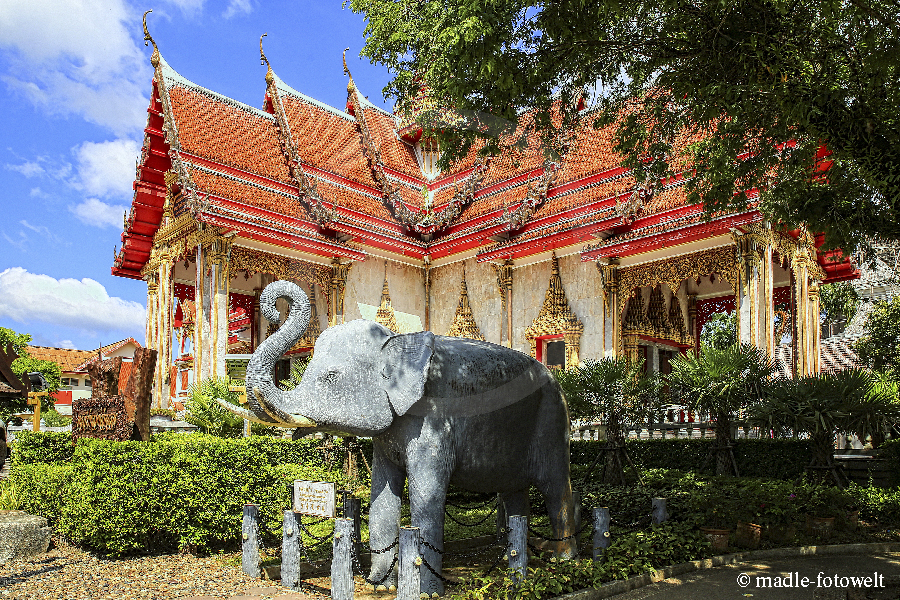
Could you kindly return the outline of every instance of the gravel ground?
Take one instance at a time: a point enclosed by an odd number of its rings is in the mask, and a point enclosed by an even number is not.
[[[48,553],[26,560],[11,561],[0,565],[0,600],[172,600],[193,598],[206,600],[232,598],[294,600],[317,599],[327,597],[317,593],[293,593],[274,582],[248,577],[237,567],[227,565],[220,557],[196,557],[188,555],[170,555],[108,560],[55,540]]]

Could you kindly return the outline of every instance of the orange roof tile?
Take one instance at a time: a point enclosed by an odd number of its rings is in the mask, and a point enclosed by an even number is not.
[[[355,122],[347,114],[347,118],[312,104],[289,93],[283,93],[281,97],[293,138],[301,158],[305,163],[372,187],[376,186],[367,161],[363,155]]]
[[[380,152],[382,160],[385,166],[424,183],[424,178],[416,157],[414,147],[399,138],[396,133],[396,125],[394,117],[376,109],[364,106],[366,122],[369,128],[369,132],[373,142]]]
[[[216,162],[268,177],[286,183],[291,182],[284,155],[277,137],[274,118],[260,111],[225,102],[200,90],[177,85],[169,89],[173,116],[176,121],[182,150]]]

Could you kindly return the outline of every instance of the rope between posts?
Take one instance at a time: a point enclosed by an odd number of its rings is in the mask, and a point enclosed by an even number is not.
[[[471,510],[485,507],[489,504],[496,503],[496,498],[492,498],[482,503],[469,506],[455,504],[449,501],[450,500],[445,500],[445,504],[463,510]]]
[[[375,550],[370,548],[370,554],[382,554],[388,552],[399,544],[399,535],[391,545],[381,550]]]
[[[561,542],[576,538],[586,531],[592,524],[592,519],[585,519],[585,522],[580,530],[570,535],[560,538],[550,538],[546,537],[535,531],[529,524],[528,531],[534,536],[545,541],[556,542]]]
[[[448,583],[449,580],[439,573],[435,571],[435,570],[427,561],[423,556],[422,559],[422,563],[432,574],[443,582]]]
[[[444,551],[435,547],[428,542],[424,540],[421,540],[422,545],[443,556],[444,552]]]
[[[445,509],[445,514],[455,523],[461,526],[468,527],[476,527],[482,524],[487,521],[490,517],[494,515],[496,511],[496,507],[480,520],[476,522],[472,523],[466,523],[459,520],[453,516],[450,512]]]

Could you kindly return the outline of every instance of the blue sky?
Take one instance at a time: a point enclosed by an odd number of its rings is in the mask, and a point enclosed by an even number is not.
[[[258,57],[258,38],[265,32],[264,50],[277,74],[293,88],[340,109],[346,101],[346,79],[342,70],[341,51],[349,46],[348,63],[358,87],[376,104],[390,109],[380,93],[390,76],[384,68],[357,58],[363,43],[364,18],[342,8],[340,0],[301,0],[265,3],[258,0],[144,0],[143,4],[125,0],[0,0],[0,100],[4,114],[0,143],[0,326],[33,335],[35,344],[90,349],[131,335],[143,344],[146,290],[144,282],[110,276],[115,247],[119,244],[124,212],[131,203],[135,161],[142,137],[151,84],[150,48],[143,46],[140,16],[149,8],[148,27],[168,63],[186,79],[250,105],[262,106],[265,70]]]

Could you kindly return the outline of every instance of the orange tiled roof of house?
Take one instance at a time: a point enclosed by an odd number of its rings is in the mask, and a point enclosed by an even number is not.
[[[62,372],[86,372],[87,364],[97,359],[98,352],[105,356],[117,350],[128,343],[133,343],[138,347],[142,347],[134,338],[131,337],[106,345],[94,350],[83,350],[27,345],[27,351],[30,357],[40,360],[48,360],[58,364]]]
[[[28,345],[27,350],[30,357],[39,360],[45,360],[54,362],[58,364],[62,372],[74,372],[78,371],[77,367],[95,355],[97,351],[89,351],[73,349],[48,347],[34,346]]]

